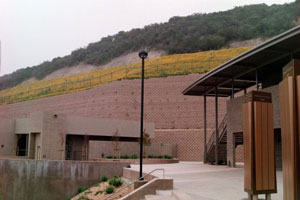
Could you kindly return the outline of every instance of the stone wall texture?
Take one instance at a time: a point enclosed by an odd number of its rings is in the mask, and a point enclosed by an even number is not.
[[[122,176],[123,168],[129,165],[129,163],[121,162],[93,162],[71,161],[52,161],[30,160],[22,160],[0,159],[0,198],[6,200],[64,200],[76,195],[78,187],[89,187],[99,182],[101,175],[106,175],[108,178],[115,175]]]
[[[145,80],[145,113],[144,117],[146,122],[151,122],[155,123],[155,132],[156,136],[153,142],[158,143],[175,144],[178,148],[178,159],[185,160],[198,161],[202,160],[203,148],[203,97],[191,96],[186,96],[182,95],[182,91],[201,76],[200,74],[193,74],[189,75],[162,78],[153,78]],[[67,115],[114,119],[135,120],[140,120],[140,80],[122,80],[103,85],[96,88],[80,92],[33,100],[14,104],[0,105],[0,119],[7,118],[22,118],[29,117],[30,113],[37,111],[45,111],[63,113]],[[208,98],[207,105],[207,118],[209,133],[214,127],[215,111],[214,98]],[[219,121],[222,121],[226,109],[225,105],[226,99],[220,97],[219,104]],[[53,141],[49,141],[49,148],[51,142],[55,142],[53,138]],[[51,125],[59,126],[59,124],[48,124]],[[62,155],[55,155],[59,157]]]

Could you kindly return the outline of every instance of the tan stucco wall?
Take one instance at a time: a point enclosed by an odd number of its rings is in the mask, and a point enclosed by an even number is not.
[[[15,128],[15,120],[10,120],[8,119],[6,120],[4,119],[0,120],[0,156],[14,156],[15,154],[15,136],[14,132]]]
[[[64,114],[57,114],[50,112],[37,112],[30,114],[28,118],[12,120],[14,119],[5,119],[0,121],[0,141],[4,146],[2,149],[0,143],[0,156],[15,156],[15,134],[29,134],[29,141],[28,145],[29,155],[30,158],[37,158],[36,154],[38,146],[40,146],[39,151],[39,159],[61,160],[65,160],[65,150],[66,134],[81,135],[112,136],[116,133],[117,129],[119,137],[139,137],[140,131],[139,133],[140,121],[101,119],[82,117],[67,116]],[[145,123],[144,126],[147,133],[149,133],[152,138],[154,137],[154,123]]]

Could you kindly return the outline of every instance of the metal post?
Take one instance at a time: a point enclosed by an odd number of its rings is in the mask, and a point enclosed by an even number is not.
[[[218,140],[219,136],[218,131],[218,87],[216,87],[215,92],[215,162],[217,166],[219,161],[218,156]]]
[[[258,69],[255,70],[256,74],[256,91],[260,90],[259,89],[258,80]]]
[[[232,79],[232,90],[231,99],[234,99],[234,79]]]
[[[141,83],[141,113],[140,130],[140,180],[143,180],[143,174],[142,170],[143,160],[143,120],[144,104],[144,58],[142,58],[142,69],[141,76],[142,76]]]
[[[206,111],[207,111],[206,99],[206,95],[204,95],[204,153],[203,162],[206,163],[207,163],[207,123],[206,118],[207,120],[207,115]]]

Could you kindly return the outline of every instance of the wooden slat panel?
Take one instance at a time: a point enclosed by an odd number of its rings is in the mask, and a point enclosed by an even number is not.
[[[288,81],[289,80],[285,79],[279,85],[280,106],[281,126],[282,147],[282,154],[283,174],[283,198],[284,200],[288,200],[290,198],[289,183],[288,170],[289,166],[288,159],[288,143],[287,139],[288,125],[289,124],[288,119],[288,103],[287,105],[288,99]]]
[[[293,83],[293,77],[289,77],[282,81],[279,86],[280,102],[281,129],[282,143],[282,152],[283,174],[283,200],[298,200],[295,198],[294,181],[294,166],[293,162],[294,152],[293,138],[294,132],[294,110],[293,112],[294,105],[293,96],[294,92]]]
[[[298,144],[298,148],[296,152],[298,153],[297,157],[296,158],[296,168],[297,172],[296,185],[296,199],[300,199],[300,76],[298,76],[296,77],[297,91],[297,114],[298,118],[297,125],[298,125],[297,130],[299,132],[295,133],[298,135],[296,135],[298,139],[297,144]],[[298,59],[297,62],[294,64],[299,66],[300,65],[300,61]]]
[[[289,76],[288,81],[288,96],[287,94],[288,100],[287,104],[288,106],[288,121],[289,123],[287,127],[288,128],[287,137],[288,153],[287,158],[288,158],[287,162],[289,163],[288,173],[289,185],[288,184],[290,195],[290,199],[294,200],[295,198],[295,164],[294,160],[295,156],[295,124],[295,112],[294,91],[294,78]]]
[[[269,150],[268,131],[268,107],[267,103],[261,103],[261,146],[262,164],[262,186],[263,190],[268,190],[269,188],[269,158],[268,160],[269,154]]]
[[[252,146],[251,148],[252,142],[252,125],[251,127],[252,121],[252,116],[251,112],[252,108],[252,103],[250,102],[243,104],[243,127],[244,155],[244,185],[245,189],[250,190],[252,190],[252,180],[253,182],[252,175],[253,177],[252,170]]]
[[[255,150],[255,167],[256,177],[255,175],[256,183],[256,190],[258,191],[263,189],[263,181],[262,176],[263,178],[262,163],[262,153],[261,155],[262,149],[262,126],[261,121],[262,123],[261,114],[262,114],[261,107],[262,102],[254,102],[254,124]]]
[[[269,175],[269,190],[275,190],[276,188],[276,178],[275,164],[274,139],[274,135],[273,116],[273,105],[270,103],[268,103],[268,112],[267,110],[268,116],[268,132],[269,150],[269,171],[268,169]]]

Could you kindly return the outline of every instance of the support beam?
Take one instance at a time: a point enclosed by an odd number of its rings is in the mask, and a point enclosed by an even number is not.
[[[219,164],[218,153],[218,140],[219,136],[218,131],[218,87],[216,87],[215,90],[215,164],[217,165]]]
[[[260,90],[259,89],[258,80],[258,69],[255,70],[256,78],[256,91]]]
[[[206,95],[204,95],[204,153],[203,162],[206,163],[207,163],[207,120],[206,122],[207,118],[207,106]]]
[[[273,63],[271,62],[275,62],[291,54],[289,53],[285,54],[284,54],[275,58],[260,65],[255,68],[251,69],[248,70],[238,75],[233,77],[236,81],[238,79],[236,78],[242,77],[242,76],[259,69],[267,65]],[[227,80],[218,84],[217,83],[217,87],[223,86],[225,84],[230,82],[232,80],[230,79]],[[205,92],[207,94],[213,91],[215,89],[213,88]],[[192,86],[194,85],[190,86],[190,87],[194,87]]]
[[[235,91],[234,84],[234,79],[232,79],[232,86],[231,91],[232,95],[231,93],[231,99],[234,99],[234,89]]]
[[[243,79],[234,79],[235,82],[243,82],[252,83],[256,83],[256,81],[255,80]]]

